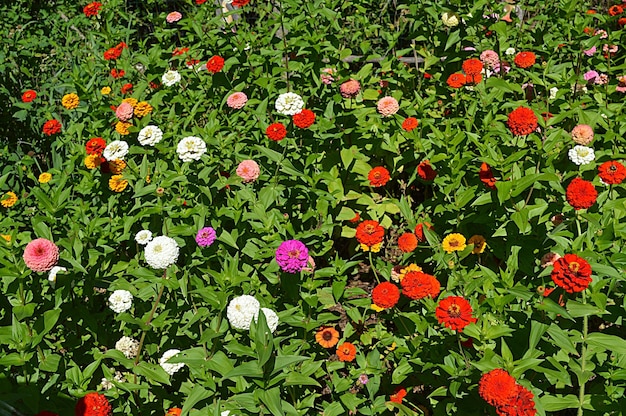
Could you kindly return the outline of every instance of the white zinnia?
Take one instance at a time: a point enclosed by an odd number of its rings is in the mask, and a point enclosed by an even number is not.
[[[583,165],[591,163],[595,158],[595,154],[592,148],[580,145],[577,145],[573,149],[568,150],[568,155],[569,159],[577,165]]]
[[[514,48],[510,47],[506,49],[505,52],[506,55],[511,55],[515,54],[516,50]]]
[[[556,97],[558,92],[558,88],[556,87],[554,87],[549,90],[549,98],[550,100],[554,100]]]
[[[64,272],[68,270],[64,267],[58,266],[54,266],[49,272],[48,280],[53,283],[56,282],[56,277],[57,273],[62,272],[60,271]]]
[[[301,112],[304,106],[304,102],[302,98],[297,94],[290,92],[279,95],[275,103],[275,108],[280,114],[285,115],[292,116]]]
[[[159,360],[160,366],[171,376],[182,368],[186,364],[182,363],[168,363],[167,361],[171,358],[177,355],[181,351],[177,349],[170,349],[165,352]]]
[[[139,342],[131,337],[124,336],[118,340],[115,345],[115,349],[122,352],[126,357],[130,359],[136,357],[138,352]]]
[[[178,144],[177,151],[180,159],[184,162],[189,162],[193,160],[199,160],[201,156],[207,151],[206,144],[201,138],[193,136],[183,138]]]
[[[277,328],[279,321],[279,319],[275,311],[272,310],[267,308],[261,308],[265,316],[268,327],[273,334]]]
[[[152,268],[159,269],[164,269],[173,264],[177,261],[179,253],[179,248],[175,240],[166,236],[159,236],[149,241],[145,248],[144,253],[146,261]]]
[[[162,130],[156,126],[148,125],[142,129],[139,133],[138,138],[139,143],[144,146],[153,146],[161,141],[163,134]]]
[[[249,330],[252,320],[257,319],[260,308],[260,304],[253,296],[247,295],[242,295],[231,300],[227,308],[227,317],[232,327],[236,329]]]
[[[152,239],[152,235],[151,231],[147,230],[142,230],[136,234],[135,239],[136,242],[141,245],[145,245],[149,243]]]
[[[180,75],[177,71],[173,70],[168,70],[162,77],[162,83],[166,86],[172,86],[177,83],[181,80],[181,76]]]
[[[128,144],[124,141],[117,140],[108,144],[103,152],[103,156],[107,161],[118,160],[124,160],[124,158],[128,153],[129,148]]]
[[[448,27],[454,27],[458,26],[459,22],[459,15],[455,13],[449,12],[445,12],[441,15],[441,19],[444,25]]]
[[[109,296],[109,305],[112,310],[117,313],[121,313],[126,311],[130,309],[132,305],[133,297],[129,291],[125,290],[116,290]]]

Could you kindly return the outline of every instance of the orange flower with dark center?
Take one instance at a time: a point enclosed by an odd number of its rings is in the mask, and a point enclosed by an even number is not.
[[[353,361],[356,357],[356,348],[351,342],[345,342],[337,347],[337,355],[340,361],[349,362]]]
[[[462,68],[466,75],[479,75],[483,69],[483,64],[480,60],[475,58],[471,58],[464,61],[462,65]]]
[[[339,332],[332,327],[322,327],[318,329],[318,330],[315,336],[316,342],[325,348],[331,348],[337,344],[339,339]]]
[[[379,284],[373,289],[372,294],[372,300],[376,306],[384,309],[388,309],[394,307],[397,303],[400,297],[400,292],[397,286],[390,282],[384,282]]]
[[[417,248],[418,242],[417,236],[413,233],[403,233],[398,240],[398,246],[400,250],[406,253],[412,252]]]
[[[468,301],[461,297],[455,296],[450,296],[440,301],[436,309],[436,316],[439,322],[440,323],[453,330],[460,331],[469,324],[477,321],[477,319],[472,317],[472,308]]]
[[[384,167],[379,166],[379,167],[372,168],[368,174],[368,179],[370,183],[370,186],[374,187],[378,187],[383,186],[390,180],[390,175],[388,170]]]
[[[414,300],[418,300],[427,297],[436,298],[440,292],[440,283],[434,276],[418,271],[408,271],[400,282],[403,290],[404,295]]]
[[[582,258],[574,254],[567,254],[554,262],[551,277],[552,279],[558,286],[564,288],[566,292],[571,293],[580,292],[587,288],[592,281],[591,277],[592,269],[588,262]]]
[[[487,163],[483,162],[481,165],[479,172],[479,177],[482,182],[490,189],[495,190],[496,188],[495,184],[496,180],[492,172],[490,167]]]
[[[514,62],[518,67],[523,68],[528,68],[535,64],[536,60],[536,55],[532,52],[520,52],[514,57]]]
[[[615,16],[619,15],[623,13],[623,7],[620,5],[612,5],[608,10],[608,14],[611,16]]]
[[[498,368],[487,373],[483,374],[479,382],[479,395],[492,406],[500,406],[505,404],[517,394],[517,384],[515,378],[510,375],[507,371]]]
[[[610,161],[602,163],[598,169],[599,175],[603,182],[610,185],[622,183],[626,177],[626,167],[620,163],[616,161]]]
[[[452,73],[448,78],[446,82],[449,87],[454,88],[461,88],[466,82],[466,78],[464,74],[460,73]]]
[[[359,243],[364,244],[371,247],[382,242],[384,238],[384,229],[377,221],[371,220],[365,220],[358,225],[356,229],[356,238]]]

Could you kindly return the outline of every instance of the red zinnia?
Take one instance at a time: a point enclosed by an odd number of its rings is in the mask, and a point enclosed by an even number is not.
[[[305,129],[311,126],[315,121],[316,116],[312,111],[307,109],[303,109],[300,113],[295,114],[292,118],[294,123],[297,127]]]
[[[22,95],[22,101],[25,103],[32,102],[37,96],[37,95],[36,91],[32,90],[26,90]]]
[[[620,5],[613,5],[608,9],[608,13],[610,16],[614,16],[619,15],[623,13],[623,7]]]
[[[461,88],[466,82],[466,78],[464,74],[460,73],[452,73],[448,78],[446,82],[448,86],[452,87],[453,88]]]
[[[454,296],[450,296],[438,302],[439,304],[436,309],[436,316],[439,322],[453,330],[462,331],[464,327],[471,323],[475,322],[478,320],[472,317],[472,309],[470,303],[462,297]]]
[[[190,48],[186,47],[180,48],[176,47],[172,53],[172,56],[177,56],[182,55],[190,50],[188,49]]]
[[[462,68],[466,75],[479,75],[483,69],[483,63],[478,59],[472,58],[464,61],[462,65]]]
[[[403,130],[407,131],[411,131],[417,127],[419,123],[417,119],[414,117],[408,117],[403,121],[402,126]]]
[[[538,128],[538,120],[534,112],[528,108],[520,106],[509,114],[507,124],[513,134],[521,136],[530,134]]]
[[[609,185],[618,184],[622,183],[626,176],[626,167],[620,163],[616,161],[609,161],[603,163],[598,169],[600,177],[604,183]]]
[[[356,348],[351,342],[345,342],[337,347],[337,355],[340,361],[349,362],[353,361],[356,357]]]
[[[122,78],[125,74],[125,72],[124,70],[120,70],[113,68],[110,72],[111,76],[116,79]]]
[[[426,241],[423,228],[425,225],[429,230],[433,230],[433,226],[429,223],[427,222],[423,222],[425,223],[421,223],[417,224],[414,230],[414,234],[415,234],[419,242],[423,242]]]
[[[84,7],[83,10],[83,14],[84,12],[85,16],[89,17],[97,15],[102,5],[100,2],[92,2]]]
[[[89,155],[94,154],[101,156],[105,148],[106,148],[106,144],[105,140],[99,137],[98,137],[90,139],[85,145],[86,149],[86,153]]]
[[[552,279],[558,286],[564,288],[566,292],[571,293],[580,292],[587,288],[592,279],[591,278],[592,269],[588,262],[582,258],[574,254],[567,254],[554,262],[551,277]]]
[[[133,85],[132,83],[125,83],[121,88],[121,92],[122,94],[126,94],[132,91]]]
[[[482,75],[480,74],[477,74],[473,75],[467,75],[466,79],[466,83],[476,85],[482,81]]]
[[[280,123],[274,123],[270,125],[269,125],[266,130],[266,134],[270,140],[276,141],[280,141],[284,139],[286,137],[287,131],[284,125]]]
[[[536,55],[532,52],[520,52],[514,57],[514,62],[518,67],[523,68],[528,68],[535,64],[536,60]]]
[[[112,48],[111,48],[104,52],[104,59],[107,60],[115,60],[119,58],[124,48],[128,47],[127,46],[124,42],[120,42],[119,44]]]
[[[374,187],[378,187],[383,186],[390,180],[390,175],[388,170],[384,167],[379,166],[379,167],[372,168],[368,174],[368,179],[370,183],[370,186]]]
[[[249,0],[233,0],[232,5],[235,7],[242,7],[246,5],[251,1]]]
[[[590,208],[596,201],[598,194],[592,183],[581,178],[577,177],[571,181],[566,190],[566,198],[568,203],[576,210]]]
[[[379,284],[373,289],[372,294],[372,299],[373,303],[381,308],[388,309],[394,307],[397,303],[400,297],[400,292],[398,287],[394,284],[390,282],[384,282]]]
[[[433,169],[428,160],[425,160],[420,163],[417,168],[417,172],[420,177],[421,178],[426,181],[430,181],[434,180],[437,175],[437,172]]]
[[[495,190],[496,188],[495,184],[496,180],[492,172],[490,166],[486,163],[484,161],[481,165],[479,172],[479,177],[482,182],[490,189]]]
[[[413,233],[408,232],[401,235],[398,240],[398,246],[403,252],[407,253],[411,252],[416,249],[418,244],[418,240],[417,236]]]
[[[436,298],[440,292],[440,283],[434,276],[418,271],[409,271],[400,282],[404,293],[408,297],[414,300],[418,300],[427,297]]]
[[[43,133],[49,136],[56,134],[60,132],[62,127],[60,122],[58,120],[54,119],[46,122],[43,126]]]
[[[356,238],[359,243],[364,244],[370,247],[382,242],[384,237],[384,229],[377,221],[371,220],[365,220],[358,225],[356,229]]]
[[[397,403],[402,403],[403,398],[407,395],[407,393],[406,389],[400,386],[399,386],[394,390],[394,394],[390,395],[390,401]]]
[[[515,378],[510,375],[506,370],[497,368],[487,373],[483,374],[479,382],[479,395],[491,405],[496,406],[504,405],[511,399],[514,397],[517,391],[517,384]]]
[[[95,392],[89,393],[80,399],[75,406],[75,416],[108,416],[112,415],[112,408],[105,396]]]
[[[534,416],[538,413],[535,408],[534,397],[531,391],[520,385],[516,385],[516,390],[514,395],[505,403],[496,408],[496,413],[500,416]]]
[[[216,55],[216,56],[211,57],[208,61],[206,65],[207,71],[212,74],[218,73],[219,72],[223,69],[225,60],[221,57]]]

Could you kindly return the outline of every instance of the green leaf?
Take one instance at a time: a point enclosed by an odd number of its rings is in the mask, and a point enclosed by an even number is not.
[[[138,375],[145,377],[148,382],[155,382],[163,384],[170,385],[170,376],[163,369],[160,365],[149,364],[145,362],[140,362],[138,365],[133,367],[133,372]]]
[[[183,416],[187,415],[190,410],[199,402],[208,398],[214,394],[210,391],[208,391],[199,385],[196,384],[188,395],[183,405],[181,415]]]
[[[292,372],[287,375],[285,381],[284,386],[299,385],[311,385],[321,387],[318,381],[310,377],[300,374],[296,372]]]
[[[588,334],[586,341],[590,345],[601,348],[605,350],[620,354],[626,354],[626,340],[614,335],[605,334],[597,332],[592,332],[594,333]]]
[[[280,388],[271,388],[273,389],[262,391],[264,390],[259,390],[259,398],[268,409],[274,416],[285,416],[281,405]]]

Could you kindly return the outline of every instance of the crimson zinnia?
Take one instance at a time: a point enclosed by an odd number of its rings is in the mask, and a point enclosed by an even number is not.
[[[513,134],[521,136],[530,134],[538,128],[538,120],[534,112],[528,108],[520,106],[509,114],[507,124]]]
[[[592,183],[581,178],[578,177],[571,181],[566,190],[566,198],[568,203],[576,210],[590,208],[596,201],[598,193]]]
[[[592,280],[591,277],[592,270],[590,264],[582,258],[574,254],[567,254],[554,262],[551,277],[554,282],[559,286],[563,288],[566,292],[571,293],[580,292],[586,289]]]

